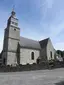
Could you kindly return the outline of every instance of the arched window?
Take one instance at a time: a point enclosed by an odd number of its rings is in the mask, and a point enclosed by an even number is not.
[[[50,51],[50,56],[52,60],[52,51]]]
[[[31,55],[31,59],[34,60],[34,52],[32,52]]]

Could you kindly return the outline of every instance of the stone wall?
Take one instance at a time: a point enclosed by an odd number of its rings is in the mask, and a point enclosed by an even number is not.
[[[39,50],[29,49],[25,48],[21,48],[20,51],[20,64],[25,65],[28,63],[30,64],[37,63],[37,59],[40,55],[40,51]],[[34,60],[31,59],[31,53],[34,52]]]
[[[51,60],[51,57],[50,52],[52,52],[52,59],[54,59],[55,51],[50,39],[48,40],[47,49],[47,59],[50,60]]]

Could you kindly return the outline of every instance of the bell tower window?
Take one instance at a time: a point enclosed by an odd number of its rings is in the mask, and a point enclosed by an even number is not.
[[[11,23],[14,24],[14,22]]]
[[[12,22],[12,24],[18,25],[18,23]]]
[[[18,26],[18,23],[16,22],[12,22],[12,25],[17,26]]]

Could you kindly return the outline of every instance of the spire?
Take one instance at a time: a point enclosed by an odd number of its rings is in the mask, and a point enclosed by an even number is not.
[[[14,5],[11,13],[12,18],[13,17],[15,17],[15,13],[16,14],[14,10],[14,6],[15,7]]]
[[[7,23],[7,27],[9,27],[11,25],[16,26],[17,28],[18,24],[18,20],[15,15],[16,14],[14,10],[14,5],[11,13],[11,16],[9,18]]]

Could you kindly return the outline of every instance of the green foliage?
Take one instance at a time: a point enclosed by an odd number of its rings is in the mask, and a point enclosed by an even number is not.
[[[58,52],[56,53],[62,56],[60,57],[64,57],[64,51],[59,50],[55,51]]]

